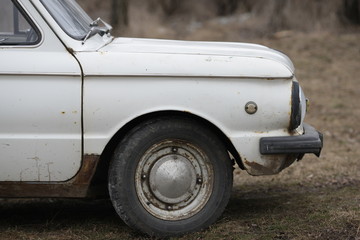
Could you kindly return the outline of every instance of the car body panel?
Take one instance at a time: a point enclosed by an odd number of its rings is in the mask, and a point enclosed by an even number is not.
[[[259,79],[243,79],[215,78],[211,79],[205,78],[179,78],[155,77],[150,78],[138,77],[111,77],[105,78],[85,77],[84,90],[84,140],[84,152],[91,154],[101,154],[104,148],[112,137],[124,126],[132,120],[150,113],[170,111],[182,112],[205,119],[220,129],[233,143],[239,153],[250,162],[257,162],[263,165],[267,158],[260,155],[257,143],[260,137],[276,135],[285,136],[289,135],[287,127],[289,122],[291,81],[281,80],[266,81]],[[250,115],[245,112],[245,104],[249,101],[255,101],[260,108],[256,114]],[[265,93],[269,95],[270,91],[272,96],[271,100],[263,97]],[[251,173],[251,165],[246,169]],[[157,88],[153,86],[162,86]]]
[[[67,50],[28,1],[22,1],[23,6],[36,24],[42,34],[42,41],[34,46],[1,46],[0,53],[2,60],[0,66],[0,108],[3,114],[0,115],[0,181],[66,181],[75,176],[81,166],[82,152],[82,117],[81,101],[82,83],[81,70],[77,61]]]
[[[242,158],[246,160],[245,167],[248,172],[255,175],[261,175],[261,171],[253,169],[251,164],[255,163],[264,166],[269,160],[273,164],[275,156],[260,156],[258,142],[261,137],[274,135],[286,136],[290,134],[288,130],[289,118],[291,110],[291,90],[294,70],[291,61],[284,55],[274,50],[254,44],[214,43],[146,39],[137,39],[117,38],[113,42],[98,50],[93,52],[84,51],[74,52],[75,57],[81,62],[84,73],[84,138],[84,152],[91,154],[100,154],[111,138],[120,129],[133,119],[155,112],[170,111],[185,112],[206,119],[222,131],[231,141]],[[245,112],[245,104],[250,101],[255,101],[259,107],[259,111],[255,115],[250,115]],[[267,175],[280,172],[281,167],[275,167],[267,171]],[[279,156],[276,160],[281,164],[287,156]]]
[[[84,71],[86,75],[99,75],[104,76],[108,75],[117,76],[162,76],[227,77],[268,78],[276,79],[285,78],[293,78],[294,70],[292,62],[284,55],[274,50],[258,45],[250,44],[198,42],[165,40],[143,39],[117,38],[114,41],[97,51],[81,54],[76,54],[83,65]]]

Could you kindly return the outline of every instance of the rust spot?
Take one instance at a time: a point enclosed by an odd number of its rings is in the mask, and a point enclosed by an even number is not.
[[[73,179],[73,183],[76,184],[90,184],[92,178],[96,170],[97,165],[99,161],[100,156],[98,155],[93,154],[87,155],[86,153],[83,158],[83,162],[81,167],[78,173]]]
[[[65,114],[67,112],[63,111],[62,110],[61,114]]]
[[[271,175],[276,174],[280,172],[285,168],[289,166],[297,159],[296,155],[288,154],[290,155],[282,155],[262,156],[265,160],[266,165],[263,165],[256,162],[251,162],[245,159],[244,162],[246,166],[246,170],[252,175]]]
[[[183,110],[184,113],[192,114],[192,112],[187,110]]]
[[[257,175],[269,175],[274,174],[274,170],[268,167],[266,167],[255,162],[250,162],[246,160],[244,162],[246,166],[250,167],[251,168],[251,172],[254,172],[256,176]]]
[[[67,48],[67,49],[70,54],[74,54],[76,52],[71,48]]]
[[[268,133],[270,131],[256,131],[253,133],[260,134]]]
[[[96,193],[92,192],[90,188],[90,184],[96,170],[100,157],[99,155],[84,155],[82,165],[79,171],[76,176],[69,180],[65,182],[0,182],[0,197],[56,197],[74,198],[93,197]]]

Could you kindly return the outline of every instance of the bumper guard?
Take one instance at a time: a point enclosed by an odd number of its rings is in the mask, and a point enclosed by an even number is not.
[[[319,157],[323,146],[323,135],[319,132],[313,127],[305,123],[303,123],[305,133],[303,135],[293,136],[269,137],[264,137],[260,139],[260,153],[264,155],[281,154],[301,154],[312,153]]]

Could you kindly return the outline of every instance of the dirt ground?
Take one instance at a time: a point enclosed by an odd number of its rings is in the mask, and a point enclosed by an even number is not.
[[[297,77],[311,103],[306,120],[324,134],[324,148],[320,158],[309,155],[276,176],[252,177],[237,168],[234,173],[234,187],[230,203],[221,219],[207,230],[186,236],[181,239],[339,239],[360,240],[360,129],[359,125],[360,119],[360,29],[333,32],[323,31],[306,33],[294,31],[282,31],[263,37],[247,35],[243,36],[230,17],[226,20],[216,19],[192,26],[194,30],[183,33],[179,33],[166,27],[143,30],[128,30],[123,33],[127,36],[178,38],[193,40],[244,41],[263,44],[288,54],[295,64]],[[0,204],[0,239],[144,239],[144,237],[133,232],[117,217],[108,200],[98,200],[94,201],[45,199],[41,200],[11,200],[1,199]]]

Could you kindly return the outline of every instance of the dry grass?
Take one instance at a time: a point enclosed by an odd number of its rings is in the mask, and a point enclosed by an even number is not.
[[[235,186],[231,200],[222,218],[208,229],[204,231],[187,235],[179,239],[295,239],[349,239],[358,240],[360,236],[359,229],[360,218],[359,193],[358,194],[359,184],[311,186],[292,185],[283,183],[277,184],[270,182],[264,186],[252,183]],[[1,214],[0,223],[0,239],[6,240],[19,239],[54,239],[58,240],[79,239],[145,239],[147,238],[131,231],[115,214],[108,200],[87,201],[73,200],[49,200],[13,201],[7,203],[2,202],[0,210]]]

